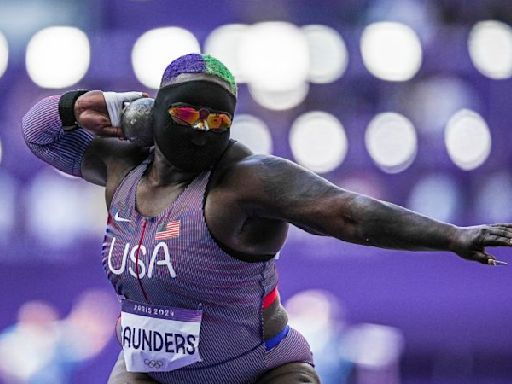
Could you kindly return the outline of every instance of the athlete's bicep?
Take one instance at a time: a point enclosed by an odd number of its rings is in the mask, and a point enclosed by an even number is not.
[[[316,174],[290,161],[272,156],[252,156],[243,162],[236,172],[239,178],[236,182],[241,188],[241,198],[243,203],[254,215],[287,221],[300,227],[312,233],[340,237],[345,237],[346,233],[350,229],[348,225],[352,219],[352,202],[356,194],[338,187],[332,183]]]

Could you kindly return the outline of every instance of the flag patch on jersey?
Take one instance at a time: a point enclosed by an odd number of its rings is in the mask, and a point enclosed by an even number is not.
[[[179,237],[180,233],[180,220],[176,220],[160,225],[157,231],[155,236],[155,240],[158,241],[166,240]]]

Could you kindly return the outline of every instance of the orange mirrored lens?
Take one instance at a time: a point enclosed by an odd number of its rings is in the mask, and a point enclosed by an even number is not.
[[[192,107],[173,107],[169,109],[170,116],[190,125],[194,124],[198,121],[199,117],[199,111]]]
[[[216,113],[212,113],[206,118],[209,129],[226,129],[230,127],[231,125],[231,118],[226,114],[222,113],[218,114]]]
[[[175,107],[171,107],[168,111],[172,118],[179,123],[184,123],[193,126],[197,125],[201,119],[201,111],[203,111],[203,116],[205,110],[207,114],[203,120],[205,120],[209,130],[224,130],[230,127],[232,122],[231,118],[228,114],[224,113],[210,113],[205,109],[198,110],[192,107],[184,106],[179,106]]]

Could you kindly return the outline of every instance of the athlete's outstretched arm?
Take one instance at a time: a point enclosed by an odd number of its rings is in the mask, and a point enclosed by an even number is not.
[[[437,250],[452,251],[464,258],[485,263],[493,263],[494,257],[485,252],[485,246],[510,246],[512,242],[512,224],[486,225],[471,227],[458,227],[454,225],[437,221],[399,206],[340,188],[321,177],[290,161],[276,157],[259,155],[249,157],[235,166],[230,173],[230,182],[237,186],[240,196],[240,203],[249,215],[278,219],[290,222],[312,233],[330,236],[349,242],[386,248],[410,250]]]
[[[121,106],[122,102],[140,98],[143,94],[134,92],[117,94],[98,91],[72,91],[59,96],[50,96],[36,103],[23,118],[22,125],[23,134],[27,145],[35,155],[44,161],[62,171],[71,175],[80,177],[100,185],[106,186],[108,167],[112,164],[120,163],[124,157],[135,159],[142,149],[118,139],[122,136],[122,130],[111,122],[118,112],[116,106]]]

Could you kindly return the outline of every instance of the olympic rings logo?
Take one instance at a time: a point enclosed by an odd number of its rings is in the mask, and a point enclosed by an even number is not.
[[[163,367],[163,362],[161,361],[155,360],[151,360],[145,359],[144,362],[147,366],[153,369],[159,369]]]

